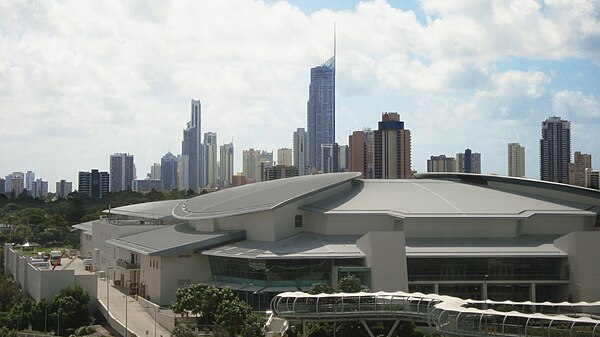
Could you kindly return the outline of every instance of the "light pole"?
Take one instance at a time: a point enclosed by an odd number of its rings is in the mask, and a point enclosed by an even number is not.
[[[125,295],[125,337],[128,337],[128,313],[127,309],[128,297],[129,296]]]
[[[157,307],[154,307],[146,306],[146,308],[153,308],[155,312],[154,317],[154,336],[156,337],[156,333],[157,317]]]
[[[487,301],[488,293],[487,284],[487,280],[489,276],[490,275],[486,274],[483,279],[484,284],[483,285],[484,304],[484,309],[487,309]]]
[[[57,335],[60,335],[60,317],[62,308],[59,307],[57,311]]]
[[[241,290],[246,289],[246,288],[254,286],[253,283],[245,283],[242,288],[239,289]],[[245,301],[247,305],[248,303],[248,291],[245,291]]]
[[[45,304],[45,312],[44,329],[44,333],[48,332],[47,331],[47,315],[48,303],[44,302]]]
[[[109,269],[113,269],[115,267],[106,267],[106,276],[105,274],[106,280],[106,289],[107,307],[107,320],[110,320],[109,298],[109,275],[108,273]]]

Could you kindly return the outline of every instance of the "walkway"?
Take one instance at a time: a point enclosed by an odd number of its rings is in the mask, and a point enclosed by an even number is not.
[[[124,326],[126,325],[130,333],[134,333],[139,337],[149,336],[164,337],[170,336],[170,332],[160,324],[156,323],[156,334],[155,332],[155,321],[152,315],[146,310],[153,311],[153,308],[147,309],[140,304],[133,296],[125,296],[124,293],[109,283],[109,295],[107,304],[107,283],[105,278],[98,278],[98,297],[99,305],[105,308],[108,306],[111,315]]]
[[[271,308],[275,316],[291,321],[299,322],[316,321],[330,322],[351,321],[361,321],[369,334],[373,336],[366,323],[370,321],[396,321],[388,336],[392,335],[393,331],[400,321],[406,321],[426,323],[445,336],[541,336],[600,337],[600,302],[588,303],[562,303],[504,302],[464,300],[460,298],[430,294],[396,292],[392,293],[381,292],[375,293],[345,293],[312,295],[300,292],[290,292],[277,295],[271,303]]]
[[[126,324],[131,336],[133,333],[139,337],[149,336],[164,337],[170,336],[170,332],[164,327],[157,323],[156,326],[156,335],[155,332],[154,309],[152,308],[147,309],[143,306],[132,296],[127,296],[127,310],[125,310],[126,306],[126,299],[125,294],[111,284],[109,284],[109,299],[108,303],[111,316],[124,327]],[[56,267],[60,270],[74,270],[75,274],[90,274],[90,272],[85,270],[84,264],[82,259],[76,258],[71,259],[67,258],[62,258],[61,265]],[[106,312],[107,302],[107,283],[105,278],[98,278],[98,284],[97,293],[99,309],[103,316]],[[124,333],[125,329],[112,326],[116,331]]]

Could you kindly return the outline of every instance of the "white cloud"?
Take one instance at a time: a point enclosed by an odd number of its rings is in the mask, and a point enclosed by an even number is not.
[[[547,1],[542,5],[534,1],[467,1],[461,0],[421,1],[429,22],[421,23],[414,12],[396,9],[383,0],[359,3],[356,8],[341,11],[321,10],[307,15],[290,3],[233,0],[212,2],[182,1],[86,2],[71,0],[34,2],[0,1],[0,155],[0,173],[31,169],[51,181],[64,178],[76,181],[76,171],[98,167],[106,170],[110,153],[127,151],[134,154],[140,176],[168,150],[180,152],[181,132],[188,120],[190,98],[197,98],[203,101],[203,131],[217,131],[220,143],[234,139],[237,154],[249,146],[271,150],[291,145],[291,132],[298,127],[305,127],[309,68],[325,60],[332,52],[332,25],[338,23],[338,75],[337,80],[338,140],[345,144],[347,131],[376,125],[380,111],[399,110],[416,137],[413,161],[419,170],[427,156],[442,152],[457,152],[475,143],[491,156],[505,139],[500,131],[522,123],[537,136],[540,121],[552,112],[591,117],[598,117],[597,88],[582,93],[567,87],[552,91],[550,85],[558,85],[549,71],[536,69],[497,69],[496,64],[519,58],[599,61],[600,31],[596,1]],[[510,134],[510,142],[525,135]],[[241,156],[237,155],[236,166],[241,168]]]
[[[553,95],[552,100],[553,111],[557,114],[569,118],[600,118],[600,104],[593,95],[586,95],[579,91],[562,90]]]

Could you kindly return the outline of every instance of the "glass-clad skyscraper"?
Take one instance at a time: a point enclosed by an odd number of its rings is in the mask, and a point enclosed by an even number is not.
[[[311,69],[311,80],[309,90],[309,98],[307,104],[307,127],[309,156],[308,160],[309,170],[315,171],[322,167],[321,144],[331,144],[335,143],[335,50],[334,56],[322,64]]]

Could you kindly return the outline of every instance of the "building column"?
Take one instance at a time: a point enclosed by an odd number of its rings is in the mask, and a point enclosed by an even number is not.
[[[435,294],[439,294],[439,285],[438,283],[434,283],[434,292]]]
[[[533,302],[536,302],[536,283],[534,282],[532,282],[530,286],[530,294],[531,298],[529,299]]]

